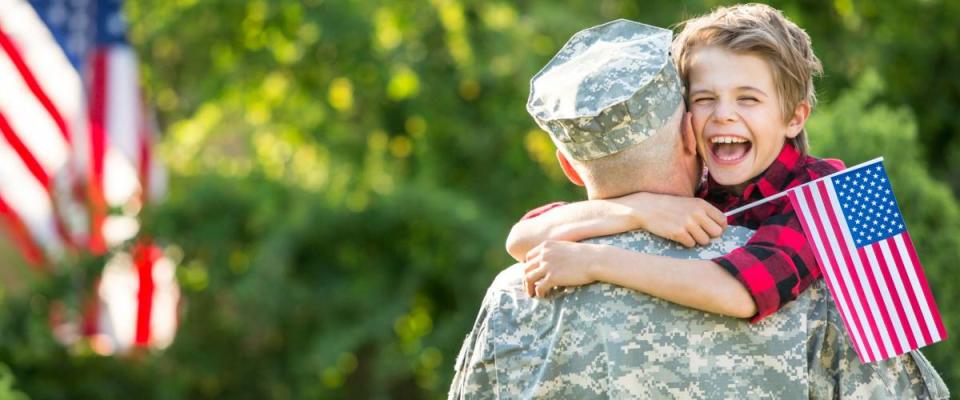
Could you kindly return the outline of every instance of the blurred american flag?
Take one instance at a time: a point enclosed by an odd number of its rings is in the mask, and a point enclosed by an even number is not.
[[[129,44],[121,0],[0,0],[0,219],[28,261],[42,268],[54,266],[72,252],[84,251],[102,255],[122,243],[136,237],[139,227],[136,217],[146,202],[160,198],[166,188],[162,166],[152,156],[156,130],[140,89],[136,55]],[[140,332],[129,340],[135,345],[148,345],[151,335],[141,332],[158,313],[152,294],[157,289],[152,265],[163,258],[139,244],[133,257],[139,260],[128,269],[138,283],[129,295],[138,301],[132,317]],[[112,300],[101,296],[107,310]],[[115,343],[121,349],[125,343]]]

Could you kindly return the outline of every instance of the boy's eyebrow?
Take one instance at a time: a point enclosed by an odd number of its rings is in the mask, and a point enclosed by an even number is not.
[[[740,91],[746,90],[758,92],[764,96],[768,96],[767,93],[760,89],[752,86],[740,86],[735,89]],[[698,89],[700,90],[691,91],[688,96],[692,97],[692,96],[703,93],[712,94],[713,92],[712,90],[704,89]]]
[[[766,92],[758,88],[750,86],[741,86],[736,89],[741,90],[747,90],[759,92],[759,93],[765,95],[763,96],[767,96]]]
[[[703,93],[707,93],[709,94],[713,93],[712,91],[705,89],[702,89],[698,90],[690,92],[688,96],[692,97],[692,96]]]

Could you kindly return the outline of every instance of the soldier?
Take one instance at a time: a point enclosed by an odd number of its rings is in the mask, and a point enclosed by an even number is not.
[[[449,398],[948,398],[942,381],[918,351],[874,364],[861,364],[851,347],[828,292],[821,280],[777,313],[756,324],[679,306],[635,291],[603,283],[558,289],[547,299],[531,298],[523,281],[523,264],[517,264],[500,273],[487,292],[476,322],[457,359]],[[571,180],[585,185],[591,198],[604,198],[644,191],[691,196],[702,175],[692,131],[683,124],[682,86],[669,56],[671,31],[620,19],[576,34],[532,81],[528,109],[543,127],[545,118],[555,118],[549,131],[559,149],[558,158]],[[711,259],[744,244],[753,232],[734,226],[706,247],[688,249],[644,232],[632,232],[588,240],[640,252],[690,259]],[[568,161],[570,157],[591,159],[575,170]]]

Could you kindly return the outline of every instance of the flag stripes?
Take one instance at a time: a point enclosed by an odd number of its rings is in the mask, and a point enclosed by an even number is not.
[[[854,244],[865,240],[863,231],[853,236],[848,220],[861,224],[862,212],[852,215],[850,205],[843,202],[832,176],[790,190],[788,194],[817,258],[855,348],[863,363],[889,358],[942,340],[947,336],[909,235],[905,230],[898,233],[893,229],[886,230],[894,235],[888,237],[877,234],[868,234],[878,239],[858,246]],[[870,201],[869,196],[855,198],[857,203]],[[892,209],[884,212],[898,215],[899,209]],[[854,198],[849,190],[844,196]],[[871,217],[877,220],[887,214]],[[883,185],[878,185],[875,190],[881,190]],[[886,182],[884,172],[881,182]]]
[[[53,2],[18,0],[0,0],[0,221],[26,260],[41,268],[61,261],[60,255],[82,242],[84,249],[95,254],[124,253],[116,246],[135,238],[140,226],[134,218],[148,198],[157,198],[165,185],[162,166],[152,157],[155,128],[150,124],[139,83],[136,53],[127,41],[122,0],[77,0]],[[101,299],[111,315],[94,308],[88,322],[95,320],[101,325],[87,332],[106,335],[124,331],[122,336],[114,336],[116,349],[170,344],[176,327],[176,302],[179,297],[172,262],[162,257],[162,250],[141,237],[144,256],[137,255],[135,293],[131,293],[125,273],[111,275],[118,279]]]
[[[42,88],[39,82],[33,73],[27,66],[23,58],[18,50],[10,39],[2,29],[0,29],[0,46],[21,77],[24,83],[53,121],[62,135],[66,142],[70,142],[70,134],[65,119],[59,111],[54,105],[52,100]]]

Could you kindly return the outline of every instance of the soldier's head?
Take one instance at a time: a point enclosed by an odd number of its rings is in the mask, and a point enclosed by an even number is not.
[[[573,36],[544,68],[532,78],[527,110],[541,127],[548,132],[558,148],[557,156],[564,171],[573,182],[586,187],[590,198],[609,198],[640,191],[646,191],[680,195],[691,195],[699,181],[702,171],[692,130],[684,112],[682,85],[670,55],[671,31],[626,20],[617,20],[579,32]]]

